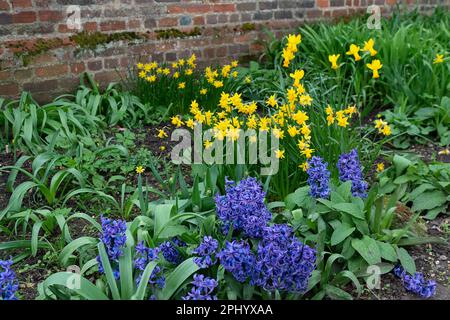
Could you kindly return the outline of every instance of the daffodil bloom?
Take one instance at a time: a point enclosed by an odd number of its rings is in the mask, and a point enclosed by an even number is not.
[[[274,107],[277,105],[277,100],[275,94],[273,96],[272,94],[266,102],[269,106]]]
[[[207,89],[203,88],[200,90],[200,94],[202,95],[206,95],[207,93]]]
[[[299,134],[299,130],[294,126],[289,126],[288,129],[288,134],[292,137],[294,137]]]
[[[305,162],[299,165],[299,169],[300,167],[305,173],[309,167],[308,163],[305,161]]]
[[[290,33],[287,37],[287,48],[294,53],[298,51],[297,47],[301,42],[301,36],[300,34],[296,35],[292,35]]]
[[[295,58],[294,53],[294,52],[286,48],[284,48],[283,51],[282,56],[284,60],[283,65],[283,67],[288,67],[290,63],[290,61],[294,59]]]
[[[310,106],[312,103],[313,99],[308,95],[301,95],[299,99],[299,103],[303,106]]]
[[[443,61],[444,55],[442,54],[436,54],[436,56],[433,62],[433,64],[436,64],[443,63],[444,59]]]
[[[382,128],[381,133],[386,136],[392,135],[391,134],[391,129],[389,125],[386,125]]]
[[[149,82],[151,82],[151,83],[156,81],[156,76],[154,75],[152,75],[148,77],[145,79]]]
[[[249,141],[252,143],[256,143],[257,139],[257,136],[255,135],[253,135],[249,137]]]
[[[252,80],[250,80],[252,79],[248,76],[245,77],[245,82],[246,84],[250,84]]]
[[[440,155],[448,155],[450,154],[450,150],[448,149],[445,149],[441,150],[437,153]]]
[[[189,75],[188,76],[193,74],[193,70],[191,69],[186,69],[185,71],[185,75]]]
[[[152,70],[152,66],[151,65],[147,63],[147,64],[144,65],[144,69],[147,73],[148,72]]]
[[[294,79],[294,86],[296,86],[300,84],[300,80],[304,77],[304,70],[295,70],[294,73],[290,73],[290,77]]]
[[[329,115],[333,115],[333,110],[331,106],[329,105],[328,104],[325,110],[326,114]]]
[[[295,89],[293,88],[289,88],[287,91],[287,98],[290,104],[291,102],[291,104],[295,103],[295,102],[297,98],[297,93]]]
[[[272,131],[273,135],[278,139],[280,139],[280,140],[284,138],[284,131],[283,131],[278,128],[274,128]]]
[[[179,127],[183,125],[183,121],[181,120],[179,116],[173,116],[171,119],[171,123],[177,127]]]
[[[175,72],[173,75],[173,78],[177,79],[177,77],[178,79],[180,75],[179,72]]]
[[[167,148],[164,146],[160,146],[159,149],[161,151],[163,151]]]
[[[213,143],[213,142],[209,140],[205,140],[204,143],[205,150],[206,149],[208,149],[212,147]]]
[[[300,150],[303,150],[309,148],[310,145],[304,140],[302,139],[303,140],[299,140],[297,145]]]
[[[309,118],[307,114],[306,113],[302,111],[299,111],[292,115],[293,120],[299,125],[303,125]]]
[[[326,119],[327,121],[327,125],[329,126],[333,124],[335,120],[335,116],[334,118],[333,114],[329,114]]]
[[[172,68],[176,69],[177,67],[178,69],[178,63],[177,62],[173,62],[172,64]]]
[[[259,130],[262,131],[268,131],[270,127],[269,127],[271,120],[269,118],[263,117],[265,118],[261,118],[259,122]]]
[[[161,139],[169,136],[167,134],[164,130],[165,129],[159,129],[158,132],[158,138],[162,138]]]
[[[369,64],[367,64],[367,66],[371,71],[372,69],[373,74],[373,78],[379,78],[379,75],[378,70],[382,68],[382,64],[381,64],[380,60],[376,59]]]
[[[170,69],[166,68],[163,69],[163,74],[165,75],[169,75],[170,73]]]
[[[224,76],[224,78],[228,77],[229,74],[231,70],[231,65],[224,65],[222,68],[221,73],[223,78]]]
[[[284,159],[285,157],[284,155],[285,151],[283,150],[276,150],[275,153],[277,159]]]
[[[360,47],[354,44],[351,44],[350,47],[349,51],[346,52],[347,55],[353,55],[355,60],[355,61],[359,61],[361,58],[359,54],[360,48]]]
[[[338,126],[343,127],[347,127],[349,123],[348,122],[348,118],[344,116],[344,111],[341,110],[336,112],[336,118]]]
[[[140,71],[138,75],[139,75],[139,78],[145,78],[146,76],[146,72],[144,71]]]
[[[311,129],[309,128],[310,127],[304,124],[301,128],[300,133],[301,131],[301,134],[305,136],[309,136],[311,133]]]
[[[223,82],[218,80],[215,80],[213,84],[215,88],[218,88],[223,87]]]
[[[178,84],[178,88],[180,89],[184,89],[186,85],[185,82],[181,82]]]
[[[357,110],[355,105],[351,106],[348,106],[344,111],[346,114],[351,115],[358,112],[357,111]]]
[[[247,118],[247,120],[246,124],[247,128],[252,129],[256,129],[257,125],[257,121],[255,116],[250,116],[252,117]]]
[[[374,44],[374,40],[372,38],[367,41],[364,42],[364,45],[363,50],[370,53],[371,56],[375,56],[377,53],[377,51],[373,48]]]
[[[137,174],[141,174],[145,171],[144,167],[140,166],[137,166],[135,170]]]
[[[308,159],[310,159],[312,156],[313,151],[314,153],[314,149],[307,148],[307,149],[302,150],[301,153],[303,155]]]
[[[186,126],[192,129],[194,129],[195,123],[193,120],[194,119],[188,119],[186,123]]]
[[[378,163],[377,166],[376,171],[378,172],[382,172],[385,168],[384,163]]]
[[[338,67],[337,62],[338,58],[339,60],[340,54],[332,54],[334,55],[329,55],[328,57],[329,61],[331,64],[331,68],[335,70],[338,69],[339,65]]]
[[[232,77],[235,78],[239,77],[238,76],[238,72],[237,71],[233,71],[232,73]]]
[[[139,63],[136,65],[138,69],[143,69],[144,66],[143,63]]]
[[[185,60],[183,59],[179,59],[178,62],[179,65],[182,66],[185,64]]]

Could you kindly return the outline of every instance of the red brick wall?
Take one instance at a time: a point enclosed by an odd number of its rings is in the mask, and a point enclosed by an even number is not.
[[[371,4],[379,5],[384,13],[388,13],[397,0],[199,0],[0,0],[0,96],[16,97],[22,90],[31,91],[38,100],[47,101],[61,93],[71,92],[79,82],[79,74],[85,71],[92,73],[97,81],[104,84],[118,78],[118,71],[124,73],[128,66],[139,61],[161,60],[169,61],[195,53],[201,62],[216,62],[258,54],[261,49],[255,42],[262,34],[262,26],[266,26],[279,36],[307,21],[352,15],[359,12],[364,13]],[[80,31],[67,29],[67,5],[78,5],[80,9],[82,31],[109,33],[135,32],[141,36],[141,40],[111,42],[94,50],[82,50],[70,37]],[[200,28],[201,34],[191,37],[159,40],[155,31],[174,28],[188,33],[196,27]],[[443,2],[448,6],[449,0],[419,0],[421,8],[425,10]],[[254,24],[254,31],[242,26],[247,23]],[[417,0],[403,0],[404,3],[415,4]]]

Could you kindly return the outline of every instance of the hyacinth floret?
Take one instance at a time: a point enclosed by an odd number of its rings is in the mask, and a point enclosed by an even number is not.
[[[115,220],[107,218],[101,216],[101,221],[102,231],[99,237],[103,243],[110,261],[114,262],[118,262],[119,257],[123,255],[123,249],[125,245],[126,241],[126,222],[123,220]],[[99,272],[104,273],[102,262],[100,256],[97,256],[96,259],[98,263]],[[113,272],[116,279],[118,279],[120,276],[118,269],[114,269]]]
[[[394,268],[393,272],[396,276],[401,279],[402,283],[406,290],[414,293],[424,298],[428,298],[434,295],[436,290],[436,282],[433,280],[426,280],[421,272],[417,272],[413,275],[409,274],[399,265]]]
[[[267,290],[272,291],[276,290],[299,293],[304,293],[307,288],[309,279],[315,267],[316,255],[316,250],[304,244],[294,236],[292,229],[286,225],[282,224],[264,228],[264,236],[258,245],[255,264],[252,277],[250,284],[260,286]]]
[[[19,284],[16,278],[16,275],[13,269],[11,268],[13,264],[13,260],[11,258],[8,260],[0,260],[0,300],[17,300],[16,294],[19,287]]]
[[[178,247],[186,247],[186,243],[182,241],[175,237],[168,241],[167,241],[161,244],[160,247],[162,253],[164,258],[170,263],[174,264],[178,264],[182,261],[183,257],[182,256],[177,248]]]
[[[329,197],[330,193],[329,180],[330,182],[330,173],[327,168],[327,163],[323,162],[322,158],[317,156],[313,156],[309,162],[308,160],[308,170],[307,168],[308,179],[307,181],[310,187],[310,195],[315,198],[321,198],[325,199]]]
[[[249,244],[245,241],[242,240],[240,241],[235,240],[231,242],[227,241],[224,248],[217,255],[225,269],[233,275],[235,279],[242,283],[246,281],[252,274],[255,263],[255,255],[251,252]]]
[[[238,231],[243,231],[246,236],[253,238],[260,238],[262,235],[262,230],[272,216],[264,203],[266,193],[264,192],[261,184],[254,178],[250,177],[240,181],[237,185],[235,182],[226,179],[226,195],[216,195],[215,199],[217,214],[223,225],[223,230],[225,234],[229,232],[230,227]]]
[[[367,193],[368,185],[364,180],[359,159],[358,154],[356,148],[347,153],[341,154],[339,158],[337,166],[339,171],[339,177],[342,182],[351,181],[352,185],[351,190],[353,196],[362,198],[367,197]]]
[[[214,279],[206,277],[201,274],[195,274],[194,279],[191,283],[193,286],[190,292],[185,296],[181,298],[184,300],[217,300],[217,296],[212,294],[215,289],[218,285],[218,282]]]
[[[139,276],[136,279],[136,284],[140,284],[139,283],[142,277],[142,274],[148,264],[149,263],[158,259],[161,251],[160,247],[154,248],[150,248],[145,246],[143,242],[139,242],[135,248],[134,265],[135,269],[139,270],[140,272]],[[162,289],[165,285],[165,277],[161,275],[162,270],[160,266],[155,266],[155,267],[151,275],[149,280],[149,284],[154,285]]]
[[[201,268],[207,268],[211,266],[216,263],[216,259],[215,255],[217,252],[219,246],[218,241],[214,239],[210,236],[204,236],[203,240],[196,249],[191,252],[197,256],[194,258],[194,262]]]

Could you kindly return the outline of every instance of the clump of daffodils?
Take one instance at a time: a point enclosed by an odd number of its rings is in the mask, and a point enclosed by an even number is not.
[[[301,42],[301,36],[300,34],[296,35],[290,35],[292,34],[288,35],[287,40],[286,46],[283,50],[282,56],[284,60],[283,63],[283,67],[288,67],[291,61],[295,58],[295,54],[298,50],[298,46]]]

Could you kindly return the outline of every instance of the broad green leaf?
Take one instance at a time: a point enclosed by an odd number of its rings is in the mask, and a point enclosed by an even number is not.
[[[347,213],[358,219],[364,219],[364,213],[358,205],[351,203],[339,203],[337,204],[333,204],[333,209],[335,209],[335,210]]]
[[[401,264],[408,273],[413,274],[416,272],[416,267],[415,262],[414,260],[404,248],[398,248],[397,250],[397,254]]]
[[[368,236],[364,236],[363,239],[353,239],[352,241],[352,245],[355,250],[360,254],[369,265],[373,265],[381,262],[381,255],[376,241]]]
[[[345,223],[343,223],[337,227],[334,231],[331,237],[331,245],[336,245],[340,243],[346,239],[347,237],[351,235],[356,228],[349,225]]]
[[[176,267],[174,271],[168,275],[166,279],[166,285],[161,292],[160,299],[165,300],[169,300],[172,296],[187,279],[194,273],[199,270],[199,267],[194,263],[193,258],[189,258]]]

